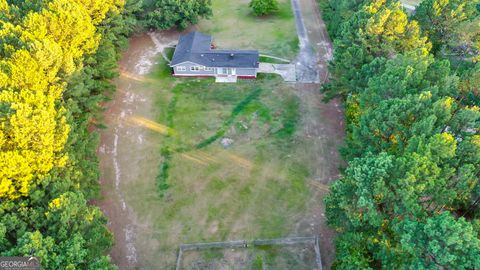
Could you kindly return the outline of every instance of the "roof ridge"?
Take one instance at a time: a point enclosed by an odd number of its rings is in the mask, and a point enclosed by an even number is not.
[[[259,54],[258,50],[225,49],[212,49],[211,46],[213,40],[212,36],[197,31],[193,31],[181,36],[175,50],[171,64],[171,66],[188,61],[207,66],[215,64],[215,67],[219,65],[241,67],[258,67]]]

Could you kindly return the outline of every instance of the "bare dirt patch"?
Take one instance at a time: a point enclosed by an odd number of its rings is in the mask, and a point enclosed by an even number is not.
[[[327,270],[330,268],[335,256],[335,247],[333,241],[335,234],[326,224],[324,198],[328,193],[329,184],[336,180],[339,176],[338,168],[342,162],[338,152],[338,147],[343,143],[344,131],[343,114],[339,102],[335,100],[327,104],[323,103],[322,98],[318,91],[318,85],[314,84],[306,84],[304,85],[298,85],[296,93],[302,99],[302,124],[303,128],[301,135],[306,147],[306,152],[310,154],[310,159],[315,160],[310,169],[312,173],[309,183],[313,193],[306,212],[298,221],[294,230],[297,235],[318,235],[321,249],[322,261]]]
[[[328,193],[329,184],[339,178],[338,168],[343,164],[338,149],[344,142],[344,128],[343,107],[339,100],[333,100],[327,104],[322,101],[323,97],[319,92],[320,84],[305,84],[297,83],[296,94],[301,100],[302,122],[303,130],[301,134],[306,146],[314,151],[307,151],[312,154],[311,158],[314,165],[311,169],[312,173],[312,178],[310,182],[311,187],[314,192],[305,215],[298,222],[295,229],[297,234],[308,233],[319,235],[322,261],[326,269],[330,269],[335,257],[335,247],[333,241],[335,236],[334,231],[329,228],[326,223],[324,198]],[[306,32],[306,38],[303,42],[308,42],[312,49],[316,60],[316,67],[321,84],[328,80],[328,63],[332,58],[333,51],[331,42],[329,38],[316,0],[298,0]]]
[[[141,224],[137,223],[136,214],[130,205],[124,190],[126,184],[134,182],[140,177],[148,177],[149,170],[142,170],[145,166],[154,168],[159,161],[158,152],[158,140],[145,129],[128,121],[133,117],[140,117],[151,119],[155,117],[156,111],[152,103],[155,93],[145,85],[145,76],[156,62],[159,52],[166,46],[177,40],[179,33],[172,31],[165,31],[161,33],[153,33],[134,36],[130,41],[129,49],[124,52],[120,62],[121,77],[116,80],[117,91],[106,107],[105,116],[105,121],[108,128],[101,131],[101,141],[98,151],[100,161],[101,173],[102,199],[97,202],[109,220],[108,226],[114,235],[115,243],[110,255],[115,264],[121,269],[132,269],[141,265],[136,243],[138,229]],[[152,171],[150,177],[154,177],[155,172]]]
[[[237,249],[233,248],[229,249],[214,249],[198,251],[188,251],[183,254],[182,269],[196,270],[205,269],[257,270],[268,269],[284,269],[307,270],[316,269],[316,265],[314,248],[310,245],[304,244],[288,246],[269,246],[257,248]]]

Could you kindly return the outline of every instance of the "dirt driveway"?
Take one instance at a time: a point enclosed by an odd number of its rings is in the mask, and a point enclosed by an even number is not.
[[[338,169],[342,162],[338,150],[344,139],[344,122],[342,106],[339,100],[333,100],[327,104],[322,101],[323,96],[319,91],[321,84],[328,80],[328,63],[332,58],[332,44],[326,31],[326,27],[321,17],[320,10],[316,0],[291,0],[294,7],[300,43],[300,51],[297,62],[297,80],[317,83],[297,83],[297,94],[301,100],[303,130],[302,134],[303,138],[316,154],[310,158],[316,160],[316,167],[311,169],[314,173],[311,184],[316,193],[311,200],[309,210],[298,224],[296,230],[298,235],[306,233],[320,235],[320,245],[322,256],[322,262],[326,269],[330,269],[335,256],[334,240],[334,233],[326,224],[324,204],[323,200],[328,191],[328,185],[339,177]]]

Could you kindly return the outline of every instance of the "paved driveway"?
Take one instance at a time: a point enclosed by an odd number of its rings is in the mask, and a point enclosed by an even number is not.
[[[296,80],[296,65],[292,64],[280,64],[264,63],[260,63],[258,72],[263,73],[271,73],[278,74],[287,82],[295,82]]]
[[[330,41],[327,37],[324,24],[317,10],[313,11],[309,10],[302,10],[299,0],[291,0],[292,4],[299,41],[300,50],[298,55],[294,60],[292,64],[282,64],[260,63],[259,73],[271,73],[280,74],[285,81],[292,82],[296,81],[302,83],[320,83],[325,81],[328,77],[327,63],[332,57],[331,45]],[[305,13],[312,13],[316,16],[310,16],[310,32],[305,25],[304,16]],[[321,49],[316,52],[312,44],[309,35],[314,37],[316,48]],[[321,36],[317,37],[313,31],[321,33]],[[318,6],[313,7],[318,9]]]
[[[296,70],[296,78],[298,82],[311,83],[320,83],[319,69],[318,68],[317,57],[311,44],[308,35],[304,22],[302,15],[302,11],[300,5],[299,0],[292,0],[292,7],[294,12],[296,24],[297,31],[299,39],[300,46],[300,50],[299,54],[295,60]]]

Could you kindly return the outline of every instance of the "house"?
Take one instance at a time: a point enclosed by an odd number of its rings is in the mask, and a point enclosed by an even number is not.
[[[256,50],[224,50],[214,49],[211,36],[198,32],[191,32],[181,36],[177,45],[170,65],[173,69],[174,76],[193,77],[199,76],[202,77],[215,77],[217,82],[236,82],[237,78],[256,78],[259,66],[259,52]]]

